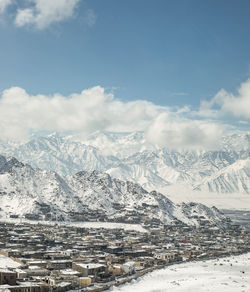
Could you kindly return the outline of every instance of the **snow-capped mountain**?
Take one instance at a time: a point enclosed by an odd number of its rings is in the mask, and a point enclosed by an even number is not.
[[[236,193],[250,193],[250,159],[248,158],[244,160],[239,160],[228,166],[218,171],[214,174],[209,177],[204,179],[197,187],[198,190],[214,192],[225,193],[229,192]]]
[[[176,150],[161,148],[149,143],[143,132],[127,133],[109,133],[97,132],[85,138],[52,134],[46,137],[34,137],[29,141],[24,143],[0,142],[0,153],[7,156],[13,156],[22,161],[38,168],[55,171],[61,175],[72,175],[82,170],[105,172],[118,179],[141,184],[146,190],[168,190],[168,186],[181,185],[185,185],[192,190],[206,190],[210,192],[217,192],[230,193],[234,192],[249,193],[249,174],[246,164],[242,163],[242,172],[232,171],[240,162],[249,159],[250,155],[250,132],[230,135],[222,138],[220,149],[215,151],[195,150]],[[242,179],[237,177],[243,175]]]
[[[85,171],[78,172],[74,175],[60,176],[56,172],[36,169],[27,164],[22,163],[14,158],[7,158],[0,155],[0,216],[4,217],[12,215],[19,216],[25,216],[28,218],[39,218],[52,219],[56,217],[61,220],[69,219],[80,220],[97,220],[136,223],[145,223],[150,221],[157,220],[166,224],[174,224],[181,222],[190,225],[196,225],[200,224],[201,220],[206,220],[212,224],[220,226],[226,222],[226,218],[215,208],[209,208],[202,204],[192,203],[187,204],[183,203],[179,205],[175,204],[163,195],[155,191],[149,192],[144,189],[139,185],[134,183],[113,178],[108,174],[95,171],[90,173]]]
[[[88,170],[97,170],[102,171],[106,169],[108,165],[113,164],[117,159],[111,156],[105,156],[96,148],[73,140],[66,137],[61,136],[57,134],[54,134],[47,137],[38,137],[31,140],[26,143],[19,144],[18,146],[11,144],[7,145],[3,143],[0,146],[0,153],[9,156],[13,156],[20,160],[42,169],[54,170],[62,174],[72,174],[83,169]]]

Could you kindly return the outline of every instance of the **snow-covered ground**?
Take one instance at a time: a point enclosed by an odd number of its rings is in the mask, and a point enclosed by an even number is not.
[[[250,210],[250,194],[232,193],[217,193],[202,191],[198,191],[192,190],[189,186],[184,184],[181,184],[177,186],[169,186],[164,188],[160,188],[159,191],[166,196],[175,203],[179,203],[184,202],[186,203],[191,202],[195,202],[204,204],[210,207],[215,206],[220,209],[241,210]]]
[[[167,291],[176,292],[201,292],[205,291],[218,292],[250,292],[250,252],[248,254],[223,258],[216,260],[210,260],[202,262],[192,262],[170,266],[164,269],[152,272],[136,280],[132,283],[123,285],[124,286],[112,288],[112,292],[163,292]]]
[[[22,265],[18,263],[10,258],[3,255],[0,255],[0,269],[16,268],[17,268],[21,266]]]
[[[78,222],[74,223],[67,223],[71,226],[83,227],[88,228],[95,228],[114,229],[122,229],[127,231],[128,230],[142,232],[147,232],[141,225],[137,224],[116,223],[109,222]]]

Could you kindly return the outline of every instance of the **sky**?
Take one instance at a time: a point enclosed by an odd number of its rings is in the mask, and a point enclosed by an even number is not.
[[[201,133],[201,138],[213,134],[215,138],[228,130],[237,129],[249,130],[250,108],[250,2],[246,0],[211,0],[207,1],[193,0],[64,0],[0,0],[0,130],[4,139],[24,138],[31,131],[74,131],[86,133],[98,130],[115,131],[145,130],[149,133],[155,132],[159,133],[156,140],[164,144],[177,130],[180,136],[190,131],[191,141],[194,133]],[[204,138],[203,144],[211,144]]]

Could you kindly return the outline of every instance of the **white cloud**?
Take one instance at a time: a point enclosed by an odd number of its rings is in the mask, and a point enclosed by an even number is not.
[[[22,88],[14,87],[4,91],[0,103],[0,128],[1,138],[12,139],[24,137],[30,130],[35,131],[74,131],[80,133],[89,133],[97,130],[118,131],[125,131],[144,130],[155,117],[163,110],[167,111],[167,108],[158,106],[146,101],[135,101],[125,103],[114,98],[113,94],[105,92],[102,87],[97,86],[90,89],[85,90],[78,94],[73,94],[68,97],[57,94],[50,96],[41,95],[31,96]]]
[[[8,6],[10,6],[12,4],[13,0],[0,0],[0,16],[3,12],[4,13]]]
[[[225,130],[225,126],[215,123],[206,121],[194,120],[187,119],[179,117],[175,117],[168,113],[162,113],[154,120],[148,129],[146,133],[146,137],[151,143],[166,147],[175,149],[178,148],[184,148],[189,149],[196,148],[215,149],[220,138],[223,134]]]
[[[18,27],[29,26],[34,26],[39,29],[45,29],[53,23],[57,22],[61,22],[72,17],[77,6],[80,0],[27,0],[31,4],[26,8],[18,8],[16,16],[15,23]]]
[[[4,91],[0,100],[0,127],[1,139],[21,139],[26,137],[30,131],[60,131],[58,132],[69,131],[85,135],[98,130],[122,132],[139,131],[137,130],[146,131],[146,136],[149,141],[158,145],[177,148],[178,147],[190,148],[195,147],[211,148],[215,147],[218,137],[223,133],[223,127],[214,123],[195,120],[191,120],[182,118],[182,112],[186,113],[188,109],[173,112],[169,107],[156,105],[150,102],[143,100],[139,100],[126,102],[116,99],[112,93],[106,93],[103,87],[98,86],[85,90],[78,94],[74,93],[67,97],[57,94],[52,96],[40,95],[31,96],[24,89],[17,87],[13,87]]]
[[[250,119],[250,79],[246,80],[248,81],[242,83],[239,88],[237,95],[230,93],[223,89],[222,89],[209,101],[202,101],[199,114],[202,116],[218,117],[225,114],[229,114],[239,118]]]

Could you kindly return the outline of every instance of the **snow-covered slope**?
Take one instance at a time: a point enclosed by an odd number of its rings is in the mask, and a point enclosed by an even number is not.
[[[36,169],[27,164],[20,163],[14,158],[6,158],[0,155],[0,216],[5,217],[11,215],[28,216],[29,218],[35,215],[40,218],[53,219],[57,216],[57,219],[94,220],[135,223],[150,222],[156,220],[169,224],[183,222],[189,225],[197,225],[202,220],[206,219],[212,224],[220,225],[225,221],[225,217],[215,208],[209,208],[201,204],[192,203],[176,205],[165,196],[155,191],[149,192],[144,189],[139,185],[134,183],[113,178],[108,174],[95,171],[90,173],[85,171],[78,172],[75,175],[61,176],[55,172]]]
[[[250,159],[248,158],[244,160],[239,160],[228,166],[220,170],[203,181],[196,187],[198,190],[214,192],[225,193],[250,193]]]
[[[140,184],[147,190],[168,190],[168,186],[184,185],[193,190],[207,190],[210,192],[217,192],[230,193],[235,192],[246,193],[250,192],[247,181],[249,181],[249,173],[243,166],[242,171],[234,171],[234,168],[243,161],[249,159],[250,155],[250,132],[235,134],[228,136],[222,138],[220,149],[215,151],[195,150],[172,150],[158,147],[149,143],[142,132],[128,133],[126,134],[97,132],[84,139],[71,136],[64,136],[56,134],[52,134],[46,137],[33,137],[30,141],[18,144],[11,142],[0,142],[0,153],[7,156],[12,156],[37,168],[55,171],[61,175],[74,174],[82,170],[89,171],[95,170],[108,173],[112,176],[124,181],[128,180]],[[226,174],[229,170],[230,174]]]
[[[114,164],[117,160],[115,157],[102,155],[98,149],[73,140],[68,137],[64,137],[57,134],[53,134],[46,137],[36,137],[29,141],[18,145],[9,144],[9,148],[5,143],[0,144],[0,153],[1,153],[7,156],[13,156],[20,160],[30,164],[35,167],[42,168],[40,169],[54,170],[62,174],[72,174],[83,169],[88,170],[96,170],[103,171],[110,165]]]

